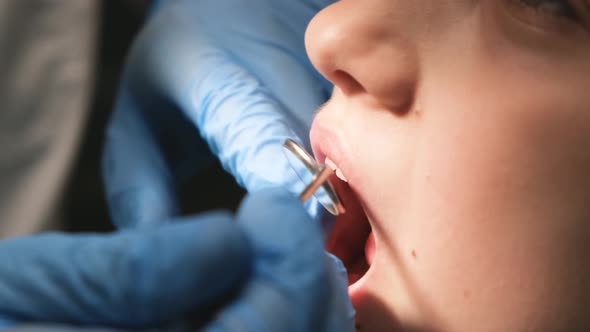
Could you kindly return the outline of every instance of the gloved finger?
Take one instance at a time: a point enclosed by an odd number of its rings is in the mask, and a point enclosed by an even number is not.
[[[176,214],[178,210],[172,176],[161,150],[138,108],[137,101],[123,88],[116,103],[114,112],[111,118],[106,132],[102,163],[102,173],[106,196],[112,221],[117,227],[144,226],[156,224]]]
[[[177,104],[200,131],[213,153],[218,156],[224,168],[235,176],[238,183],[251,192],[267,186],[283,186],[295,194],[301,192],[304,186],[284,156],[281,145],[287,138],[291,138],[308,147],[308,127],[313,113],[326,96],[315,77],[308,68],[297,62],[302,59],[292,58],[290,65],[281,68],[294,68],[292,77],[286,77],[281,92],[290,91],[293,96],[290,100],[292,111],[270,89],[271,84],[261,81],[241,59],[217,43],[229,35],[237,36],[227,27],[213,32],[209,20],[217,16],[213,12],[207,15],[208,11],[221,11],[225,6],[236,5],[247,11],[240,17],[247,17],[252,10],[240,2],[229,1],[225,3],[176,1],[164,6],[153,18],[138,38],[132,51],[128,68],[132,86],[143,86],[143,95],[162,94]],[[244,52],[255,52],[248,48],[245,35],[238,43],[231,46]],[[316,201],[309,204],[311,214],[316,216],[319,210]],[[161,29],[172,20],[176,29]],[[241,20],[242,29],[248,29],[248,23]],[[239,28],[229,20],[226,24],[235,29]],[[301,72],[307,72],[307,77],[302,77]],[[283,54],[282,59],[287,62],[287,56]],[[258,12],[253,18],[260,17]],[[270,74],[270,67],[265,71]]]
[[[311,220],[301,205],[294,197],[284,190],[268,189],[249,196],[241,206],[238,216],[238,222],[253,243],[255,264],[253,274],[237,300],[218,314],[216,320],[206,328],[210,331],[324,331],[326,327],[339,331],[352,331],[354,327],[348,318],[350,314],[343,305],[333,306],[334,289],[331,284],[340,280],[334,280],[324,253],[321,234],[318,225]],[[332,326],[327,326],[326,316],[330,317]],[[346,304],[348,299],[337,298]]]
[[[106,134],[102,162],[102,173],[109,210],[113,221],[118,227],[144,227],[158,224],[177,214],[179,209],[175,189],[181,175],[199,171],[212,161],[212,156],[194,128],[183,128],[186,124],[186,120],[178,119],[172,111],[165,112],[166,116],[162,121],[147,118],[151,113],[144,110],[148,107],[165,107],[161,104],[155,105],[152,101],[141,103],[128,87],[128,82],[124,81],[115,106],[115,110],[109,122]],[[186,135],[192,131],[193,136]],[[149,125],[157,122],[157,126]]]
[[[120,232],[112,235],[75,235],[52,234],[28,237],[0,242],[0,315],[22,321],[39,321],[120,327],[148,327],[178,319],[183,315],[197,307],[206,308],[208,304],[233,292],[250,273],[252,249],[250,243],[227,214],[213,213],[156,228]]]
[[[341,326],[353,327],[355,323],[355,315],[356,313],[348,294],[348,274],[346,269],[340,259],[333,255],[325,251],[325,257],[327,262],[331,291],[333,295],[330,299],[330,303],[328,305],[329,310],[327,311],[324,322],[324,327],[319,330],[323,331],[336,331]]]

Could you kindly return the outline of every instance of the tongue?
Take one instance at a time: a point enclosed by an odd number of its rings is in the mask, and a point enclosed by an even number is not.
[[[375,239],[373,233],[371,232],[366,242],[365,247],[365,257],[367,262],[369,266],[371,265],[375,254]]]

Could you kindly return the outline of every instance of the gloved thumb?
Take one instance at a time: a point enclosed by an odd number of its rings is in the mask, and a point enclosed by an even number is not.
[[[21,321],[37,321],[132,328],[154,326],[176,320],[198,308],[203,308],[235,291],[248,276],[251,269],[251,246],[230,215],[214,213],[168,224],[159,228],[125,231],[110,235],[75,235],[53,234],[34,236],[0,242],[0,316]]]
[[[225,308],[207,328],[212,331],[317,331],[324,330],[330,325],[332,330],[345,331],[352,331],[354,327],[350,321],[350,313],[347,306],[333,306],[333,298],[338,298],[346,302],[348,298],[336,293],[333,283],[342,282],[334,274],[329,261],[325,256],[320,226],[309,217],[301,203],[294,196],[283,189],[271,188],[250,195],[245,199],[238,214],[238,222],[254,247],[254,272],[236,302]],[[330,312],[336,308],[336,315]],[[329,325],[327,319],[332,321]]]

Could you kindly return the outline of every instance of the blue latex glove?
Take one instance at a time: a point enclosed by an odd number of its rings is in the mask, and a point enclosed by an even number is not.
[[[193,313],[199,313],[224,299],[230,299],[204,326],[207,331],[353,331],[352,313],[346,292],[346,276],[339,262],[325,255],[318,225],[310,220],[300,203],[284,190],[268,189],[246,198],[236,217],[223,213],[214,213],[188,218],[156,228],[123,231],[112,235],[66,235],[54,234],[28,237],[0,242],[0,323],[36,321],[129,328],[144,328],[173,324]]]
[[[283,186],[293,193],[300,193],[304,187],[284,156],[281,145],[288,137],[308,147],[308,131],[314,112],[330,95],[332,86],[313,69],[304,49],[304,34],[307,24],[318,11],[334,0],[226,0],[205,1],[183,0],[163,0],[158,6],[137,39],[128,58],[115,111],[108,130],[103,161],[103,173],[112,219],[120,227],[153,225],[178,212],[174,188],[184,177],[200,170],[211,158],[210,151],[219,158],[224,168],[235,176],[239,184],[251,192],[269,186]],[[314,199],[306,206],[313,217],[318,217],[323,210]]]

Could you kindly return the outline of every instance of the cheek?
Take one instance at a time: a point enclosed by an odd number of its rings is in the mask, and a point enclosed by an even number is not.
[[[434,308],[443,310],[451,325],[474,328],[483,321],[504,331],[553,326],[563,318],[577,316],[588,301],[588,279],[590,268],[584,254],[590,249],[589,214],[590,123],[587,112],[576,102],[562,96],[558,88],[527,98],[499,85],[496,89],[489,85],[481,94],[469,94],[450,88],[428,108],[415,142],[407,185],[403,194],[407,197],[394,228],[389,229],[391,250],[401,252],[404,258],[409,250],[417,251],[421,259],[404,261]]]
[[[590,113],[586,108],[590,103],[582,93],[565,92],[559,87],[537,86],[531,81],[512,81],[545,92],[527,95],[501,84],[495,85],[493,75],[489,75],[488,86],[478,88],[479,82],[446,83],[444,94],[431,94],[420,107],[420,118],[412,117],[399,118],[388,114],[362,115],[351,112],[348,133],[352,133],[357,166],[369,175],[357,188],[367,194],[366,205],[374,220],[386,261],[391,265],[389,282],[409,293],[402,297],[400,289],[393,290],[393,307],[399,304],[395,298],[406,298],[419,311],[453,330],[476,330],[484,322],[493,330],[517,330],[554,327],[558,329],[563,320],[583,322],[584,311],[590,301],[590,265],[584,254],[590,250],[590,190]]]

